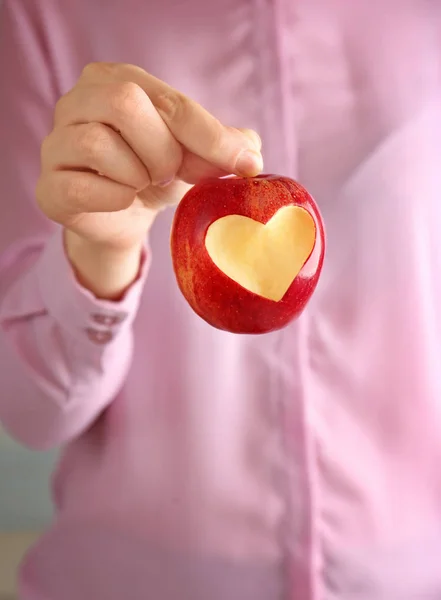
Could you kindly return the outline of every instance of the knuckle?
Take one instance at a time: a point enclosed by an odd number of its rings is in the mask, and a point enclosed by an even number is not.
[[[81,73],[81,78],[93,79],[102,77],[104,75],[113,75],[117,69],[118,66],[117,63],[107,62],[102,62],[96,61],[87,64],[83,69]]]
[[[140,113],[146,96],[144,91],[134,82],[121,82],[116,85],[115,89],[110,98],[111,110],[116,121],[119,122],[124,122],[128,119]]]
[[[80,79],[83,78],[87,78],[94,75],[99,67],[100,63],[95,62],[91,62],[84,66],[84,67],[81,72]]]
[[[89,163],[94,163],[109,151],[110,147],[110,138],[105,126],[99,123],[92,123],[82,127],[78,136],[77,143],[78,149],[82,157]]]
[[[184,119],[188,109],[189,100],[184,95],[173,90],[157,96],[156,107],[167,120],[174,121],[179,121]]]

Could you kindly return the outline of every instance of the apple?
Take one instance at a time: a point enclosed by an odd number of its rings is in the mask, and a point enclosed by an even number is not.
[[[286,177],[274,175],[260,175],[248,178],[236,177],[206,179],[190,189],[177,207],[171,229],[171,251],[173,266],[179,288],[192,309],[203,319],[216,328],[235,333],[260,334],[280,329],[300,315],[316,287],[323,264],[325,245],[324,227],[317,205],[305,188],[295,181]]]

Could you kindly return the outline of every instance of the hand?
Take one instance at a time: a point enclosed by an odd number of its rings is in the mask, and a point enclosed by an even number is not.
[[[43,142],[41,156],[41,174],[36,190],[38,205],[48,217],[66,228],[66,249],[82,283],[99,295],[109,297],[121,292],[135,278],[139,263],[140,249],[147,233],[159,211],[179,201],[190,185],[205,177],[232,174],[252,176],[261,171],[260,139],[256,133],[225,126],[198,104],[141,69],[132,65],[96,63],[87,66],[73,89],[59,100],[55,110],[53,131]],[[117,282],[106,281],[115,277],[112,271],[121,273]],[[124,263],[131,264],[130,269],[124,269]]]

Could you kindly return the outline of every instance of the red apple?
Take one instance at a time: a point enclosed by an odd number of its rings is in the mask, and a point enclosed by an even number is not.
[[[301,313],[316,287],[323,264],[325,241],[323,222],[316,204],[307,191],[298,183],[288,178],[274,175],[261,175],[253,178],[234,177],[221,179],[208,179],[194,186],[183,198],[175,213],[171,235],[171,250],[173,265],[179,288],[190,305],[198,315],[214,327],[236,333],[258,334],[282,328]]]

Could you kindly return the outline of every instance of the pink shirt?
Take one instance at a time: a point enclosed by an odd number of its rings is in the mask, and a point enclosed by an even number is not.
[[[25,560],[20,573],[21,600],[354,600],[439,600],[441,590],[441,8],[435,0],[185,0],[126,0],[119,2],[75,0],[5,0],[1,13],[0,154],[1,213],[0,342],[0,420],[13,436],[31,448],[66,447],[53,483],[57,514],[54,524]],[[134,62],[195,98],[227,123],[256,128],[263,138],[266,170],[298,178],[317,199],[326,222],[329,247],[319,288],[301,319],[278,333],[254,337],[232,335],[211,328],[194,315],[178,291],[171,268],[168,239],[172,213],[161,214],[150,237],[149,263],[121,303],[99,302],[76,283],[62,249],[60,232],[38,213],[33,192],[39,168],[39,144],[50,128],[54,101],[73,85],[85,63],[96,60]]]

